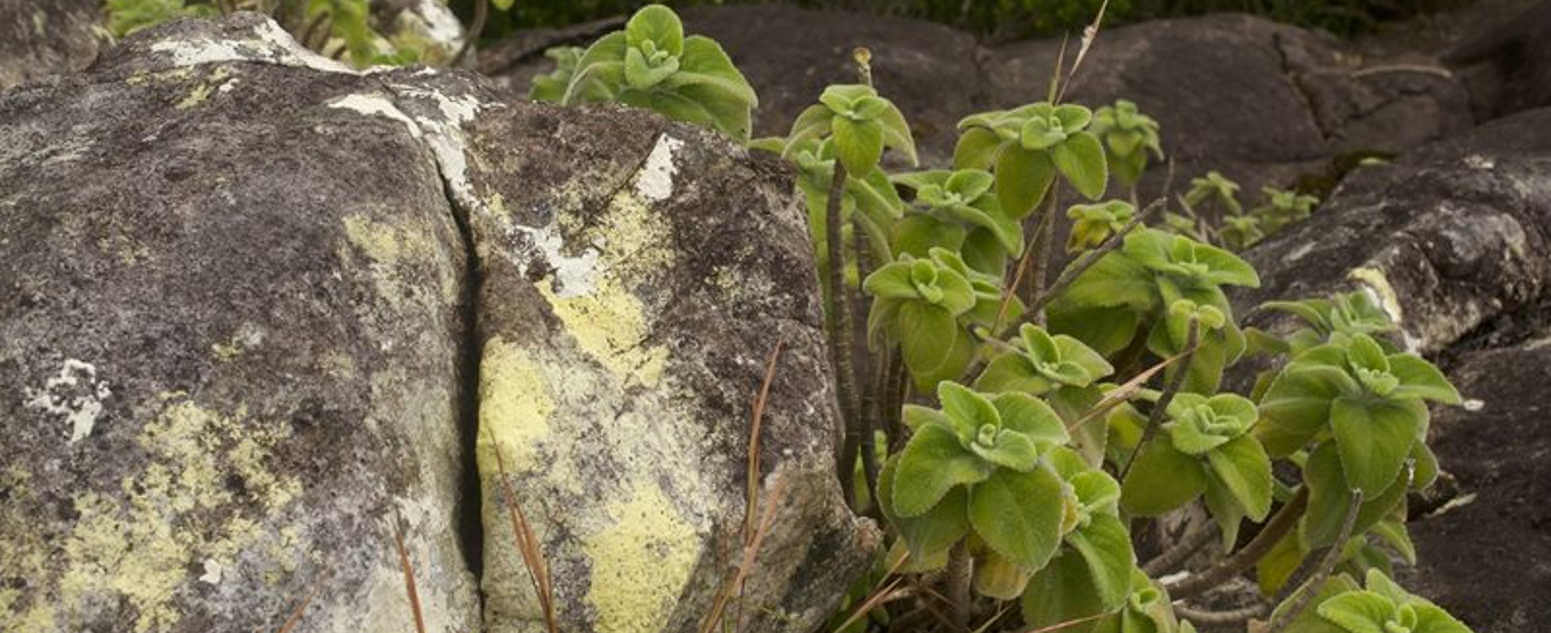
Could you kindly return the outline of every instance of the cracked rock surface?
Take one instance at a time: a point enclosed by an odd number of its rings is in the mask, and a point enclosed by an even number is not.
[[[499,473],[503,470],[548,559],[563,630],[695,631],[743,549],[750,404],[772,349],[782,346],[761,435],[758,514],[769,526],[744,595],[752,631],[805,631],[823,619],[878,546],[876,529],[844,508],[834,476],[836,426],[805,232],[786,170],[713,134],[621,108],[561,110],[523,103],[470,75],[411,69],[360,73],[302,50],[266,18],[240,13],[221,22],[181,21],[136,34],[80,75],[52,77],[0,94],[0,455],[0,629],[34,631],[276,630],[295,612],[307,631],[407,630],[414,622],[395,537],[401,534],[429,631],[542,630],[531,586],[519,562]]]

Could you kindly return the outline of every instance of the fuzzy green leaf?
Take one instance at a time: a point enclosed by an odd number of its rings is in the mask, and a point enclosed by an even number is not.
[[[1056,167],[1080,194],[1091,200],[1097,200],[1103,195],[1108,179],[1108,169],[1102,146],[1097,138],[1087,132],[1080,132],[1070,136],[1063,142],[1050,149],[1050,157]]]
[[[1089,569],[1090,578],[1104,610],[1116,608],[1123,604],[1130,589],[1130,574],[1135,562],[1135,558],[1129,532],[1121,521],[1115,516],[1101,514],[1092,516],[1091,522],[1068,535],[1065,539],[1085,560]]]
[[[836,155],[849,174],[866,174],[876,166],[882,154],[884,146],[883,126],[875,120],[854,121],[844,116],[834,116],[831,124],[834,137]]]
[[[917,431],[902,451],[899,464],[895,474],[892,507],[897,516],[908,518],[920,516],[935,507],[953,487],[985,481],[991,474],[994,467],[965,449],[951,430],[937,425],[927,425]]]
[[[1054,180],[1057,169],[1047,153],[1029,150],[1017,145],[1010,145],[1001,151],[998,157],[995,170],[997,195],[1003,212],[1012,218],[1021,219],[1031,214],[1045,196]]]
[[[1044,468],[1036,468],[1031,472],[1025,473],[999,468],[989,477],[971,488],[969,510],[970,522],[976,533],[989,547],[1010,560],[1029,569],[1039,569],[1047,563],[1061,542],[1060,530],[1063,513],[1061,483],[1055,474]]]
[[[1426,407],[1416,401],[1405,402],[1375,401],[1343,397],[1333,401],[1331,408],[1332,428],[1347,483],[1353,488],[1362,490],[1366,496],[1375,497],[1391,486],[1399,475],[1425,421]]]
[[[1142,447],[1122,483],[1121,505],[1126,511],[1139,516],[1156,516],[1177,508],[1194,499],[1206,490],[1207,478],[1200,461],[1173,448],[1166,438],[1155,436],[1154,440]]]
[[[1252,520],[1260,522],[1265,519],[1269,511],[1272,498],[1272,480],[1270,460],[1260,443],[1250,435],[1242,435],[1208,453],[1207,457],[1212,473],[1231,492],[1238,503]]]

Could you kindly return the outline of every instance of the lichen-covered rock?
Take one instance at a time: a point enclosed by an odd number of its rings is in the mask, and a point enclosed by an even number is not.
[[[581,117],[547,107],[524,106],[477,118],[466,131],[473,162],[456,196],[470,208],[470,226],[482,266],[480,297],[480,465],[484,483],[486,624],[493,632],[543,631],[542,615],[518,550],[499,476],[501,459],[544,545],[563,628],[631,633],[698,630],[743,553],[750,406],[770,353],[782,347],[761,435],[761,504],[754,513],[775,512],[737,612],[753,631],[806,631],[823,622],[878,545],[877,533],[850,515],[840,496],[832,456],[838,432],[806,230],[786,170],[774,158],[754,157],[724,137],[640,111],[608,110],[606,116]]]
[[[140,32],[80,76],[58,76],[0,94],[0,382],[0,629],[31,631],[277,630],[295,613],[306,631],[410,630],[415,620],[394,535],[402,533],[428,630],[442,632],[539,629],[497,482],[496,446],[548,559],[565,630],[678,631],[695,629],[742,553],[750,406],[768,354],[783,346],[761,433],[760,508],[771,520],[738,609],[757,631],[808,630],[827,615],[877,547],[877,531],[849,513],[839,495],[832,452],[837,430],[804,226],[785,169],[718,136],[643,112],[604,108],[565,110],[520,103],[471,76],[416,69],[360,73],[300,48],[271,20],[241,13],[220,22],[183,21]]]
[[[465,251],[432,154],[410,124],[380,115],[392,102],[380,80],[358,76],[297,48],[272,23],[247,14],[224,24],[186,21],[133,38],[87,73],[33,83],[0,96],[0,331],[0,551],[0,628],[11,632],[276,630],[309,597],[304,631],[407,629],[413,621],[393,537],[401,529],[420,584],[423,614],[434,631],[475,631],[479,598],[460,535],[474,536],[472,516],[459,516],[469,445],[458,421],[472,418],[463,343],[470,328]]]
[[[1312,218],[1247,251],[1246,257],[1261,273],[1262,287],[1237,293],[1234,303],[1243,311],[1265,300],[1317,296],[1354,287],[1368,290],[1400,325],[1405,346],[1414,351],[1438,352],[1500,317],[1532,309],[1545,294],[1551,276],[1551,262],[1545,255],[1551,243],[1551,109],[1539,109],[1489,123],[1470,132],[1422,147],[1387,165],[1365,167],[1351,174]],[[1263,314],[1257,324],[1276,318]]]
[[[81,70],[93,61],[102,45],[96,28],[102,3],[98,0],[53,0],[45,3],[28,0],[0,0],[0,90],[28,81],[53,74]]]

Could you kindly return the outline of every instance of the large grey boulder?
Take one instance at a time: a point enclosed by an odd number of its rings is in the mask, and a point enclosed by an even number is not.
[[[1438,352],[1502,316],[1521,313],[1537,304],[1551,281],[1551,262],[1545,255],[1551,247],[1551,171],[1551,109],[1541,109],[1499,120],[1409,153],[1389,164],[1362,168],[1348,177],[1310,219],[1249,250],[1245,257],[1261,271],[1262,287],[1238,293],[1234,301],[1241,311],[1273,298],[1315,296],[1354,287],[1368,290],[1399,323],[1407,348],[1426,353]]]
[[[877,531],[843,506],[832,455],[837,429],[805,232],[786,170],[711,133],[619,108],[564,110],[522,103],[469,75],[414,69],[360,73],[303,50],[267,18],[241,13],[220,22],[182,21],[136,34],[81,76],[55,76],[0,95],[0,369],[0,630],[277,630],[295,613],[306,631],[412,630],[415,619],[394,537],[401,535],[429,631],[538,630],[530,585],[519,563],[494,460],[496,446],[549,565],[564,630],[692,631],[742,554],[750,405],[772,348],[783,346],[764,419],[757,486],[770,524],[741,600],[752,631],[807,630],[827,615],[877,547]]]
[[[1176,161],[1176,192],[1190,179],[1214,169],[1241,183],[1245,194],[1254,197],[1265,183],[1285,188],[1301,178],[1320,180],[1337,156],[1351,152],[1399,152],[1468,128],[1471,122],[1463,89],[1445,75],[1383,68],[1381,61],[1360,59],[1333,37],[1243,14],[1220,14],[1201,17],[1151,21],[1101,31],[1067,89],[1066,99],[1096,107],[1126,98],[1160,122],[1163,149]],[[1059,40],[1042,39],[997,46],[987,67],[999,108],[1043,98],[1062,46]],[[1155,160],[1143,188],[1150,195],[1160,190],[1166,170]],[[1074,38],[1065,57],[1069,65],[1078,45]]]
[[[98,32],[102,2],[98,0],[52,0],[48,2],[36,2],[28,0],[0,0],[0,90],[28,81],[56,73],[77,71],[84,68],[94,60],[103,44]]]

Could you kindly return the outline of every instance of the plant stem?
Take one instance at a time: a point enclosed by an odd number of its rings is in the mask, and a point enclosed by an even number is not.
[[[972,558],[969,553],[965,541],[961,540],[950,549],[946,573],[946,578],[948,597],[953,609],[952,619],[956,625],[963,629],[967,627],[971,619],[971,600]]]
[[[1153,438],[1164,417],[1167,408],[1183,384],[1199,340],[1199,321],[1192,316],[1188,328],[1187,340],[1182,358],[1174,368],[1175,374],[1166,386],[1159,399],[1154,405],[1149,413],[1147,424],[1136,447],[1130,454],[1126,462],[1119,472],[1118,480],[1123,481],[1140,453]]]
[[[1308,495],[1307,487],[1301,487],[1296,495],[1271,518],[1249,544],[1201,573],[1193,574],[1165,587],[1173,599],[1184,599],[1197,595],[1220,584],[1250,568],[1292,529],[1296,526],[1307,505]]]
[[[842,230],[841,205],[847,175],[843,164],[836,159],[826,203],[825,240],[827,263],[823,286],[828,303],[825,313],[826,329],[829,335],[831,365],[834,373],[844,432],[837,467],[840,483],[848,504],[854,504],[854,469],[861,442],[861,424],[852,356],[852,322],[851,305],[844,283],[844,259],[842,247]]]
[[[1263,616],[1266,611],[1266,604],[1256,604],[1236,609],[1223,611],[1214,611],[1198,610],[1182,605],[1175,605],[1174,610],[1177,616],[1199,625],[1209,625],[1228,626],[1242,624],[1251,619]]]
[[[1174,570],[1219,535],[1216,524],[1210,520],[1206,520],[1186,533],[1175,545],[1144,564],[1141,569],[1150,576],[1157,576]]]
[[[1028,303],[1033,304],[1037,297],[1045,293],[1045,273],[1049,259],[1049,244],[1052,237],[1056,200],[1059,194],[1059,183],[1053,184],[1049,192],[1044,211],[1033,225],[1032,238],[1027,246],[1030,256],[1028,274],[1025,280],[1025,296]],[[1044,321],[1042,311],[1031,309],[1024,314],[1027,320],[1042,325]]]
[[[1344,545],[1350,537],[1363,500],[1363,492],[1359,489],[1354,489],[1338,536],[1323,557],[1317,571],[1296,590],[1296,596],[1287,608],[1275,616],[1266,629],[1270,633],[1276,633],[1283,630],[1307,607],[1319,588],[1328,578],[1340,560]]]
[[[482,32],[488,18],[489,6],[489,0],[475,0],[475,16],[466,34],[464,41],[450,62],[449,67],[457,67]]]

